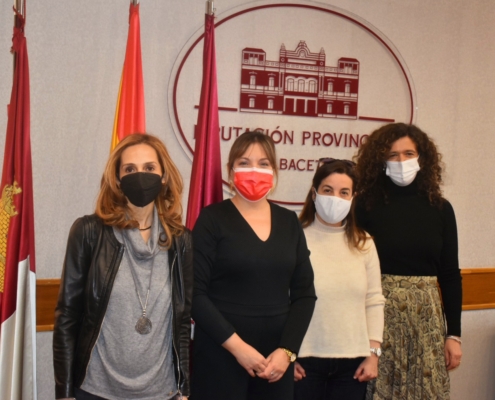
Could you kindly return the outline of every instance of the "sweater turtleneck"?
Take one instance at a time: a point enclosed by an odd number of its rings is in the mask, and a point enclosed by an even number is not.
[[[404,186],[400,186],[396,184],[387,176],[385,182],[385,187],[391,196],[412,196],[419,195],[418,183],[417,182],[417,176],[411,184]]]
[[[315,229],[322,232],[331,233],[337,234],[345,231],[345,221],[340,227],[336,227],[327,225],[320,221],[320,220],[315,213],[315,216],[313,224],[314,229]]]
[[[396,185],[388,178],[386,182],[386,188],[389,194],[387,202],[380,202],[372,206],[371,210],[366,210],[362,201],[358,200],[356,208],[356,222],[374,238],[380,260],[382,274],[405,276],[436,276],[440,285],[448,327],[448,333],[454,335],[460,335],[460,319],[462,303],[462,292],[461,279],[458,261],[458,247],[457,230],[455,216],[452,206],[448,201],[444,202],[441,208],[431,205],[427,197],[419,195],[417,181],[413,181],[410,185],[403,187]]]
[[[315,277],[315,287],[318,297],[315,310],[298,356],[303,357],[338,358],[369,357],[370,340],[381,342],[384,322],[383,311],[385,300],[382,294],[379,262],[377,252],[372,240],[367,241],[368,245],[365,251],[357,251],[350,248],[345,237],[345,226],[337,227],[327,226],[315,217],[314,222],[304,230],[307,241]]]

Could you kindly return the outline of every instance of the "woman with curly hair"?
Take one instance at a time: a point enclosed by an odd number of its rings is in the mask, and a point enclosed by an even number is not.
[[[112,399],[181,399],[189,395],[189,346],[193,277],[191,233],[182,225],[182,179],[165,146],[158,138],[145,134],[134,134],[123,139],[110,155],[102,180],[95,213],[78,219],[74,222],[69,235],[55,318],[53,341],[53,356],[57,399],[97,400]]]
[[[358,225],[373,235],[380,260],[383,292],[386,298],[385,311],[385,327],[377,380],[368,386],[367,399],[450,399],[450,383],[447,371],[459,366],[462,353],[460,344],[462,292],[461,278],[458,262],[458,247],[456,221],[452,205],[441,195],[442,167],[441,156],[432,140],[416,126],[399,123],[394,123],[382,127],[372,133],[357,154],[358,185],[356,203],[356,217]]]

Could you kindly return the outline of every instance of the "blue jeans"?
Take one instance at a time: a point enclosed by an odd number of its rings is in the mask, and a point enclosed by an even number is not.
[[[356,370],[364,359],[364,357],[354,358],[327,358],[305,357],[297,360],[306,372],[306,377],[295,383],[294,400],[363,400],[365,396],[367,386],[367,382],[361,382],[353,378]]]

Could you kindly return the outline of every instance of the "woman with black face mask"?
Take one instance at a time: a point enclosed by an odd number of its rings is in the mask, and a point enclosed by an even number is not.
[[[145,134],[134,134],[123,139],[111,154],[102,178],[95,214],[80,218],[73,224],[69,236],[57,307],[53,341],[53,352],[57,399],[165,399],[186,398],[189,394],[189,346],[193,272],[191,235],[182,224],[182,180],[163,143],[155,137]]]

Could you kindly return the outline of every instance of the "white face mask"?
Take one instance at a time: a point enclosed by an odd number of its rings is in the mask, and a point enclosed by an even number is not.
[[[401,186],[407,186],[413,182],[420,168],[417,156],[417,158],[410,159],[405,161],[386,161],[386,174],[396,185]]]
[[[327,223],[331,224],[335,224],[339,222],[343,221],[348,214],[351,206],[352,200],[347,200],[336,196],[332,196],[320,195],[316,192],[315,205],[316,211],[320,218]]]

